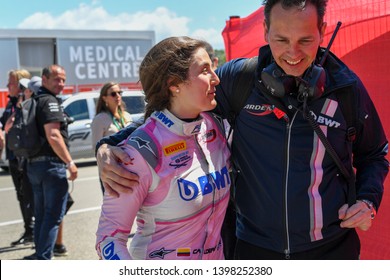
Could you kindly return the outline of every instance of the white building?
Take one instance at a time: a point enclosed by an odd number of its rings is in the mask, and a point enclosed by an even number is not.
[[[55,63],[63,66],[67,74],[66,88],[65,92],[69,93],[100,88],[103,83],[110,81],[117,81],[124,87],[132,88],[137,87],[139,66],[144,56],[155,43],[155,31],[107,31],[85,30],[74,30],[0,29],[0,108],[4,108],[6,103],[8,71],[12,69],[26,69],[34,75],[41,75],[42,67]]]

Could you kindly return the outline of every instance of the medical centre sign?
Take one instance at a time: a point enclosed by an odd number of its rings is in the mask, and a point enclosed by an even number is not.
[[[58,51],[58,60],[60,65],[64,66],[67,72],[67,84],[98,84],[113,80],[118,82],[135,83],[139,80],[139,67],[142,60],[153,44],[152,40],[143,39],[98,39],[94,40],[70,39],[57,39]]]

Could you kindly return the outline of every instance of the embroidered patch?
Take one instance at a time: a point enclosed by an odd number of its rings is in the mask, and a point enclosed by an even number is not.
[[[177,152],[186,150],[187,149],[185,141],[181,141],[174,144],[167,146],[163,148],[164,154],[167,156]]]
[[[149,255],[150,258],[157,258],[164,259],[165,255],[169,254],[170,253],[176,251],[174,250],[166,250],[163,246],[161,249],[151,252]]]
[[[213,129],[208,131],[202,136],[202,141],[206,143],[209,143],[215,140],[216,138],[216,131],[217,130]]]
[[[196,134],[200,132],[201,126],[199,123],[198,125],[196,125],[191,133],[192,134]]]
[[[192,158],[189,154],[187,150],[186,152],[182,153],[178,154],[180,155],[176,155],[170,159],[173,161],[170,164],[169,162],[169,166],[174,167],[174,169],[180,168],[181,167],[186,166],[189,161],[193,159]]]
[[[189,248],[178,248],[176,252],[177,252],[177,257],[187,257],[191,255],[191,249]]]
[[[151,142],[143,139],[141,137],[135,136],[136,137],[131,137],[129,140],[134,142],[137,143],[138,149],[144,148],[148,150],[154,155],[156,156],[153,150],[150,145]]]

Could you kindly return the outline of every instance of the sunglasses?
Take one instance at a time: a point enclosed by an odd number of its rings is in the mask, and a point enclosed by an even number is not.
[[[123,92],[121,91],[116,91],[118,92],[114,91],[110,93],[105,94],[107,95],[106,96],[110,95],[112,97],[116,97],[117,95],[118,93],[121,97]]]

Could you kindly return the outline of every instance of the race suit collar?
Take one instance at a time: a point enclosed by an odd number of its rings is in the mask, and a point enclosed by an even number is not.
[[[184,135],[188,136],[197,134],[200,132],[201,124],[203,123],[203,119],[202,117],[198,120],[190,122],[186,122],[180,119],[175,116],[169,111],[166,109],[162,110],[164,111],[157,111],[152,114],[151,117],[163,125],[176,134],[180,135]]]

